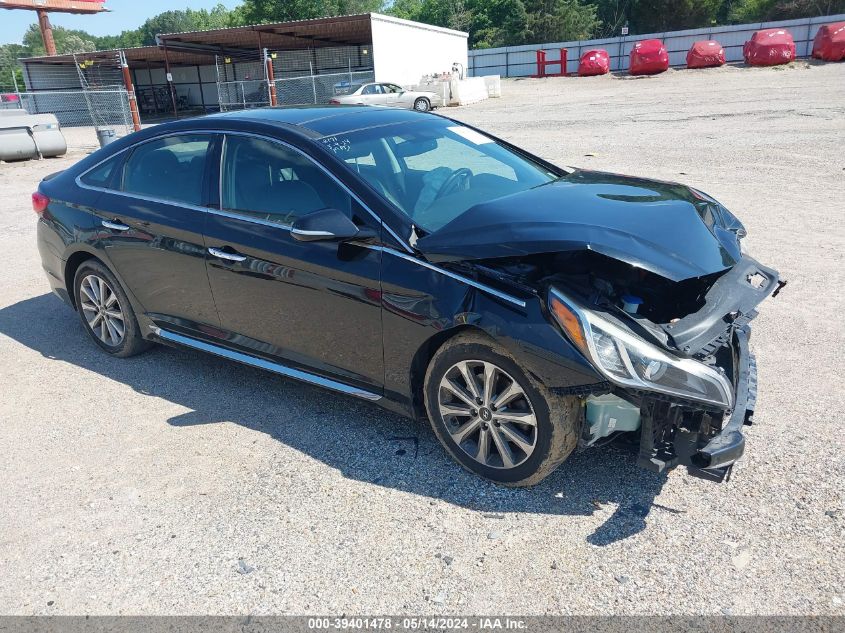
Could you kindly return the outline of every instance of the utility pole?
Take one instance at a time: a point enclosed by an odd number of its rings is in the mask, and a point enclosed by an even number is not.
[[[43,10],[38,10],[37,12],[40,29],[47,56],[53,56],[57,54],[55,43],[53,36],[52,27],[47,12]]]

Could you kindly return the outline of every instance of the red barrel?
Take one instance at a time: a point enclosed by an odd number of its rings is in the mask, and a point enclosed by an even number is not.
[[[687,67],[691,69],[723,66],[726,62],[725,51],[721,44],[717,41],[713,40],[695,42],[687,53]]]
[[[814,39],[812,54],[813,57],[827,61],[840,61],[845,60],[845,21],[822,26],[817,33]]]
[[[791,33],[785,29],[766,29],[755,32],[750,40],[746,42],[743,48],[744,59],[747,64],[757,66],[773,66],[792,62],[796,57],[796,47]]]
[[[603,75],[608,73],[610,69],[610,60],[608,52],[603,49],[590,49],[582,54],[579,63],[578,76],[590,76]]]
[[[646,75],[662,73],[668,69],[669,65],[669,56],[666,48],[661,40],[653,39],[637,42],[633,47],[630,54],[630,62],[629,73],[632,75]]]

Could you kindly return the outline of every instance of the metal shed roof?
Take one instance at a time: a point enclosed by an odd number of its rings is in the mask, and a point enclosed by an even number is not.
[[[323,18],[190,32],[162,34],[157,36],[157,42],[171,50],[217,52],[255,50],[259,48],[267,48],[282,50],[344,45],[367,44],[371,42],[371,14],[352,15]]]
[[[164,50],[156,46],[146,46],[121,49],[113,49],[90,52],[77,53],[75,57],[80,61],[108,62],[116,60],[118,53],[124,51],[130,68],[140,68],[164,66],[165,60]],[[209,63],[208,53],[196,53],[180,51],[167,51],[171,65],[203,65]],[[32,57],[19,60],[27,64],[64,65],[74,64],[75,60],[73,53],[64,55]]]

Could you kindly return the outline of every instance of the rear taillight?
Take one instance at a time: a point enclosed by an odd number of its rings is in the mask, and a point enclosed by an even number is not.
[[[329,104],[334,105],[340,105],[340,101],[335,99],[331,99],[329,102]]]
[[[47,208],[50,202],[49,197],[39,192],[34,192],[32,195],[32,204],[34,212],[39,215],[42,215]]]

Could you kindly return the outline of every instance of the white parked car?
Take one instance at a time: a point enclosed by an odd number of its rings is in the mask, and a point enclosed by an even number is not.
[[[333,97],[330,101],[331,104],[364,105],[377,105],[417,110],[424,112],[443,105],[441,97],[434,92],[409,91],[394,83],[368,83],[362,85],[351,94]]]

